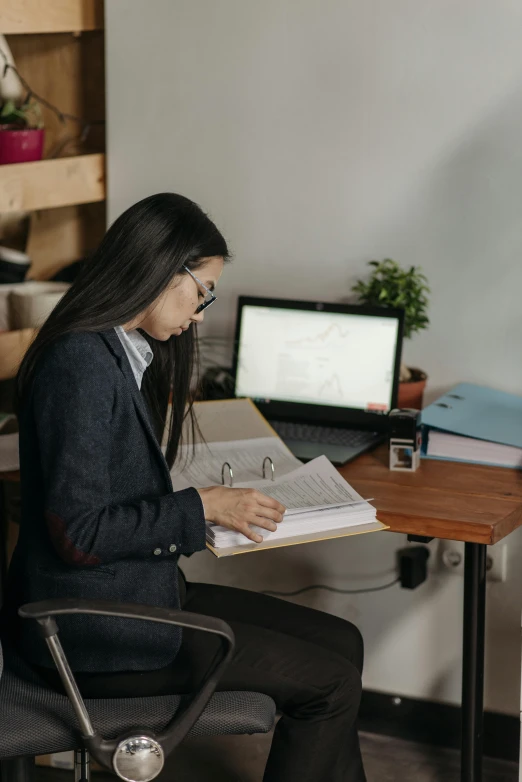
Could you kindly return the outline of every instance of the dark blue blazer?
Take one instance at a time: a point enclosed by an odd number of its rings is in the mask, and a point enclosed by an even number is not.
[[[22,506],[20,535],[9,573],[4,627],[29,661],[41,665],[52,665],[50,656],[32,621],[17,619],[16,609],[25,602],[61,597],[110,599],[179,609],[177,562],[180,554],[189,554],[205,548],[205,523],[202,503],[195,488],[173,493],[169,470],[151,424],[146,406],[118,336],[114,331],[68,335],[53,343],[38,366],[32,388],[20,414],[20,450]],[[73,670],[87,672],[149,670],[165,667],[174,660],[181,640],[180,630],[163,625],[104,617],[82,616],[59,618],[60,636]]]

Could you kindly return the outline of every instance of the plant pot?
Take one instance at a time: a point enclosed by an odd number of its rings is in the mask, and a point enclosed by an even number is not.
[[[398,404],[398,408],[411,408],[420,410],[423,406],[423,396],[427,380],[427,375],[420,369],[409,367],[412,377],[409,381],[399,383]]]
[[[0,165],[34,161],[41,160],[43,155],[44,138],[45,132],[43,129],[22,129],[7,125],[0,125]]]

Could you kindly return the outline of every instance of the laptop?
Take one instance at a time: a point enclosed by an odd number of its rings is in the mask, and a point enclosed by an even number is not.
[[[341,465],[384,441],[387,436],[389,410],[396,407],[402,342],[404,312],[400,310],[318,302],[241,296],[238,301],[234,374],[236,397],[250,397],[297,458],[307,461],[324,454],[335,464]]]

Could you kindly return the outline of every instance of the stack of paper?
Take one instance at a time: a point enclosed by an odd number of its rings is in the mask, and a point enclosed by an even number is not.
[[[199,403],[194,406],[199,425],[206,442],[181,447],[179,459],[171,472],[174,490],[178,490],[188,487],[202,488],[214,485],[229,484],[232,470],[234,488],[254,488],[278,500],[288,509],[275,532],[253,527],[264,539],[262,543],[254,543],[240,533],[207,522],[207,544],[214,554],[221,556],[249,551],[386,529],[384,525],[377,521],[375,508],[346,482],[324,455],[304,465],[292,454],[249,400],[239,399],[216,402]],[[262,468],[267,456],[274,466],[274,480],[268,461],[264,477]],[[222,472],[225,461],[228,466]]]
[[[433,430],[430,433],[427,448],[427,456],[470,462],[474,462],[516,468],[522,468],[522,448],[461,436]]]

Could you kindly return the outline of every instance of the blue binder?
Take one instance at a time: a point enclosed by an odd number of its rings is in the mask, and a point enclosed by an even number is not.
[[[480,386],[465,383],[457,386],[422,411],[422,423],[425,430],[425,446],[430,429],[436,429],[450,433],[516,447],[522,448],[522,397]]]

